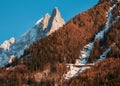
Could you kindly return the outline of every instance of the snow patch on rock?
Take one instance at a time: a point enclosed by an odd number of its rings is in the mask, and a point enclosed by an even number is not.
[[[13,36],[11,39],[10,37],[10,39],[3,42],[4,43],[0,45],[0,49],[1,48],[5,50],[9,50],[10,47],[13,43],[14,45],[15,39]]]

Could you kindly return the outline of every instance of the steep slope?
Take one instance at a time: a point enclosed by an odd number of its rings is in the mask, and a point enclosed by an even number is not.
[[[120,59],[116,59],[113,57],[114,58],[107,59],[102,62],[97,64],[90,69],[89,69],[84,72],[80,74],[76,77],[72,78],[69,82],[62,84],[62,86],[75,86],[73,85],[80,86],[119,86],[120,84],[120,74],[119,76],[120,72],[120,65],[119,67],[120,63]]]
[[[39,69],[40,67],[40,69],[42,68],[44,64],[48,63],[52,64],[51,63],[61,62],[59,63],[75,63],[76,59],[79,58],[80,54],[80,52],[85,45],[89,43],[89,42],[93,40],[95,34],[99,32],[106,23],[107,19],[106,14],[106,12],[108,12],[110,4],[110,1],[103,1],[105,2],[97,5],[93,8],[89,9],[89,10],[77,15],[76,17],[72,19],[65,25],[57,31],[49,36],[42,39],[30,46],[30,49],[23,55],[25,56],[30,55],[28,54],[32,53],[33,60],[35,64],[31,65],[36,68],[37,68],[36,66],[39,65],[38,68]]]
[[[117,38],[116,41],[112,41],[111,37],[108,34],[111,29],[112,29],[116,30],[112,27],[115,26],[118,28],[119,26],[119,24],[117,26],[116,23],[119,23],[119,15],[120,14],[116,15],[116,17],[113,16],[113,12],[117,9],[119,9],[119,5],[117,4],[120,4],[120,2],[118,1],[109,1],[110,3],[109,9],[107,13],[106,14],[107,21],[106,23],[99,32],[95,34],[93,41],[92,41],[86,45],[84,47],[80,54],[79,59],[77,59],[75,64],[71,65],[70,63],[70,68],[71,68],[65,76],[66,79],[69,79],[77,75],[82,72],[86,69],[90,68],[91,65],[93,65],[98,62],[101,61],[106,58],[108,54],[111,50],[111,48],[115,46],[116,42],[118,42],[119,41],[118,36],[119,38],[119,34],[118,33],[115,37],[115,35],[113,37]],[[114,52],[117,54],[117,57],[119,57],[120,50],[118,48],[117,51]],[[87,66],[85,66],[87,62],[93,62]],[[78,65],[80,66],[79,68],[74,66],[74,65]],[[103,3],[106,1],[101,1],[98,3]],[[109,40],[106,40],[106,38],[109,38]],[[112,32],[114,35],[115,33],[116,32]],[[83,67],[80,65],[84,65]],[[115,56],[111,56],[114,57],[115,57]],[[117,32],[119,33],[119,31]],[[109,42],[110,44],[108,44]],[[111,40],[111,43],[110,42]]]
[[[85,69],[90,68],[90,66],[86,67],[81,67],[81,65],[86,65],[87,62],[92,62],[93,63],[88,65],[93,65],[98,62],[101,61],[106,58],[107,54],[111,51],[111,47],[113,44],[114,43],[109,44],[109,45],[105,43],[100,46],[98,44],[99,51],[100,49],[100,54],[97,54],[97,55],[96,61],[92,59],[96,53],[93,53],[94,49],[94,47],[97,48],[96,45],[96,44],[99,40],[103,40],[101,41],[106,42],[105,38],[110,36],[107,35],[111,29],[114,24],[115,26],[118,21],[119,23],[119,15],[117,15],[114,19],[113,13],[115,10],[115,8],[119,8],[119,1],[112,1],[106,0],[102,1],[100,0],[99,2],[94,8],[90,9],[89,10],[77,15],[76,17],[71,20],[59,30],[49,36],[44,38],[32,45],[31,45],[29,50],[24,54],[25,58],[30,53],[32,53],[33,61],[36,64],[32,64],[32,68],[36,70],[44,70],[45,67],[44,64],[55,64],[59,62],[60,63],[64,64],[64,63],[70,66],[71,70],[66,73],[68,74],[64,74],[65,79],[69,79],[77,75],[85,70]],[[74,65],[80,65],[80,67],[74,67]],[[120,35],[115,36],[118,38],[119,36]],[[48,44],[46,46],[46,43],[50,43]],[[93,57],[90,56],[93,54]],[[72,65],[70,64],[73,63]]]
[[[43,17],[45,18],[42,18],[36,22],[35,26],[31,29],[29,30],[25,33],[11,45],[10,45],[9,41],[7,41],[0,46],[0,48],[5,49],[1,52],[0,59],[1,59],[0,62],[0,67],[5,66],[3,65],[7,64],[8,61],[10,56],[13,55],[16,57],[21,57],[19,56],[23,55],[24,50],[28,48],[29,48],[30,44],[32,44],[38,40],[50,34],[56,30],[60,28],[58,27],[62,27],[65,22],[64,21],[61,16],[59,11],[58,8],[55,8],[52,13],[51,18],[50,15],[48,13]]]
[[[88,61],[91,62],[96,61],[98,59],[104,57],[102,58],[109,57],[120,57],[120,45],[119,47],[120,43],[120,36],[119,32],[120,33],[119,29],[120,25],[120,12],[119,14],[120,6],[120,1],[118,0],[114,0],[112,1],[111,2],[111,8],[110,6],[111,12],[111,18],[109,20],[110,25],[109,25],[108,29],[110,29],[106,32],[104,32],[102,36],[105,38],[101,39],[100,39],[95,42],[94,45],[92,52]],[[110,51],[109,51],[107,56],[105,56],[103,55],[102,57],[102,52],[103,54],[106,49],[107,49],[109,48],[112,50]]]
[[[58,30],[51,34],[47,33],[48,36],[43,38],[32,44],[29,48],[24,51],[24,55],[18,60],[12,63],[18,64],[17,65],[17,66],[10,68],[4,68],[0,70],[0,83],[9,84],[9,83],[13,85],[19,84],[21,85],[29,83],[34,86],[53,86],[57,85],[64,86],[72,86],[76,85],[80,86],[99,85],[110,85],[115,86],[113,85],[119,86],[119,82],[120,75],[119,77],[120,61],[119,57],[120,51],[119,52],[120,46],[120,39],[119,32],[120,24],[119,11],[120,1],[118,0],[99,0],[98,4],[96,5],[92,8],[82,13],[77,15],[62,27]],[[51,30],[48,28],[44,30],[46,31],[46,32]],[[48,24],[48,26],[52,26],[50,25]],[[53,19],[48,19],[51,20]],[[6,80],[7,77],[7,82]]]
[[[56,29],[62,26],[63,26],[64,22],[64,21],[61,17],[60,13],[57,7],[56,6],[52,13],[52,15],[49,21],[48,28],[47,27],[46,32],[48,29],[49,33],[47,34],[50,34],[56,30],[58,30]]]

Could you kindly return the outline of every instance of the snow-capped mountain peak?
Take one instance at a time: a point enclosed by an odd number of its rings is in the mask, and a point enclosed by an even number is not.
[[[50,30],[50,33],[48,34],[50,34],[56,30],[60,27],[64,26],[62,25],[65,24],[64,20],[63,20],[59,11],[57,7],[55,7],[50,18],[48,26],[48,30]]]
[[[39,25],[43,19],[44,18],[40,18],[36,23],[35,25]]]
[[[10,38],[10,39],[3,42],[4,43],[0,45],[0,49],[1,48],[5,50],[9,50],[9,49],[12,43],[13,44],[15,42],[15,38],[14,37]]]
[[[52,13],[52,15],[55,15],[53,16],[58,15],[60,16],[60,13],[57,7],[55,7]]]
[[[25,49],[29,48],[30,45],[44,37],[49,34],[50,34],[56,30],[60,28],[58,27],[62,27],[65,22],[64,21],[61,16],[59,11],[58,8],[55,8],[53,11],[51,17],[47,12],[46,14],[43,18],[39,19],[35,24],[36,25],[32,27],[34,28],[32,28],[24,33],[24,34],[20,36],[20,38],[15,41],[14,37],[13,39],[12,37],[11,39],[4,42],[0,47],[1,49],[2,47],[5,51],[2,50],[0,53],[0,67],[4,66],[9,60],[12,54],[13,55],[16,57],[21,57],[19,56],[23,55]],[[7,50],[9,51],[6,51]]]
[[[42,29],[43,31],[46,27],[47,28],[50,17],[50,16],[47,12],[42,21]]]
[[[50,20],[50,16],[47,12],[46,15],[42,18],[41,18],[36,22],[35,26],[39,27],[40,29],[41,27],[42,25],[42,29],[43,31],[46,27],[47,29],[49,18]]]
[[[15,38],[13,37],[11,38],[10,38],[9,42],[13,44],[15,42]]]

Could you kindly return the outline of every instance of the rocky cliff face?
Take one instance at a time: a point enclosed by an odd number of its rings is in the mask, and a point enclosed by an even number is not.
[[[32,44],[42,38],[48,35],[49,33],[49,35],[56,30],[57,30],[65,24],[64,20],[62,18],[58,9],[59,8],[55,8],[53,11],[51,16],[47,13],[44,17],[37,21],[35,25],[32,29],[29,30],[25,33],[18,39],[15,42],[13,38],[12,38],[9,40],[4,42],[0,47],[2,51],[1,52],[0,57],[1,61],[0,59],[0,65],[1,67],[5,65],[3,64],[7,64],[8,60],[11,55],[14,55],[16,57],[21,57],[19,56],[23,55],[24,50],[28,48],[29,48],[30,44]]]
[[[50,31],[50,33],[48,34],[50,34],[56,30],[58,30],[56,29],[60,27],[63,26],[64,22],[65,23],[63,19],[62,19],[59,11],[57,7],[55,7],[52,13],[52,15],[49,22],[48,27]]]

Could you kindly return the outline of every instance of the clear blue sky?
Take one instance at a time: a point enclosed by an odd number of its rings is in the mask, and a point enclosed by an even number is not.
[[[52,11],[55,6],[59,8],[60,11],[62,16],[65,20],[66,22],[71,18],[75,16],[75,15],[84,11],[94,6],[98,1],[99,0],[0,0],[0,44],[5,40],[6,40],[12,37],[18,38],[26,31],[32,27],[36,22],[36,21],[42,17],[47,13],[51,14]]]

